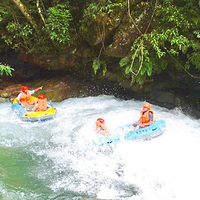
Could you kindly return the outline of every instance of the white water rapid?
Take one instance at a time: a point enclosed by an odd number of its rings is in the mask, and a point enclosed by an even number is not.
[[[122,141],[114,146],[102,147],[97,147],[92,144],[92,140],[98,136],[94,131],[95,120],[99,117],[104,118],[107,126],[111,133],[117,134],[120,126],[134,122],[139,118],[141,108],[143,102],[134,100],[123,100],[110,96],[101,95],[103,96],[80,98],[72,98],[59,103],[54,104],[57,110],[57,116],[51,121],[30,123],[21,121],[16,114],[12,111],[10,103],[0,103],[0,199],[6,200],[11,199],[40,199],[58,199],[77,200],[83,198],[91,198],[133,200],[200,200],[200,194],[199,190],[200,182],[200,121],[193,118],[182,113],[180,109],[169,110],[158,106],[152,105],[155,114],[158,119],[164,119],[166,123],[166,131],[160,137],[147,141]]]

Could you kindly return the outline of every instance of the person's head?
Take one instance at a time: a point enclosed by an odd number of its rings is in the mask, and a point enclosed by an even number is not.
[[[22,86],[21,89],[22,92],[27,92],[28,90],[28,86]]]
[[[143,109],[150,110],[151,108],[151,104],[150,104],[146,102],[144,103],[143,104]]]
[[[42,94],[40,94],[40,96],[39,94],[37,98],[40,99],[45,99],[45,96]]]
[[[101,124],[104,124],[105,122],[105,120],[101,118],[98,118],[97,121],[98,122]]]

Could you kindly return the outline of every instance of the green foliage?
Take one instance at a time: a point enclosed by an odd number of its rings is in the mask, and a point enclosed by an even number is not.
[[[129,59],[124,59],[127,61],[129,60],[129,63],[132,63],[126,66],[125,70],[125,74],[127,74],[131,73],[132,75],[132,84],[135,82],[142,84],[147,76],[151,76],[152,74],[153,66],[152,61],[149,56],[149,50],[147,49],[143,39],[142,38],[138,38],[136,43],[133,44],[131,50],[132,53],[130,54]],[[126,65],[123,59],[120,62],[120,66]]]
[[[58,5],[54,7],[50,7],[47,12],[48,12],[48,17],[46,21],[46,27],[45,27],[48,33],[49,31],[50,35],[51,40],[64,44],[66,44],[70,39],[70,21],[72,21],[72,17],[69,9],[67,5],[58,4]]]
[[[103,68],[102,72],[104,77],[105,75],[107,70],[107,66],[105,61],[100,61],[99,58],[95,58],[93,61],[93,63],[92,67],[94,70],[95,75],[96,75],[98,70],[102,67]]]
[[[111,19],[114,14],[117,14],[124,5],[125,2],[124,2],[117,0],[101,0],[99,1],[93,2],[88,5],[89,6],[84,9],[83,19],[81,20],[82,24],[84,23],[88,25],[89,26],[95,22],[95,23],[100,24],[104,24],[108,26],[112,23],[112,21]],[[82,26],[81,28],[83,28]]]
[[[8,13],[5,9],[0,7],[0,23],[3,19],[3,15],[7,15]]]
[[[13,76],[12,75],[12,71],[15,70],[8,65],[5,65],[1,63],[0,64],[0,73],[1,77],[4,73],[7,75]]]
[[[197,41],[192,41],[191,46],[193,50],[192,52],[187,54],[187,57],[188,59],[185,66],[186,66],[187,70],[189,67],[187,67],[191,65],[191,64],[197,68],[195,69],[199,69],[200,71],[200,43]]]
[[[155,73],[159,73],[167,67],[167,64],[171,62],[172,56],[174,62],[173,66],[180,70],[180,66],[188,70],[191,64],[196,66],[196,68],[200,68],[200,47],[199,42],[195,41],[195,36],[200,39],[200,31],[198,30],[193,31],[194,34],[191,35],[191,30],[199,23],[198,19],[194,24],[194,17],[200,16],[199,12],[191,2],[186,1],[176,5],[173,0],[165,0],[156,7],[154,21],[151,25],[152,27],[145,34],[141,34],[134,42],[131,48],[129,55],[121,59],[120,66],[125,68],[125,74],[131,74],[132,78],[132,83],[136,82],[140,84],[143,84],[146,78],[155,74]],[[180,55],[186,55],[188,59],[185,63],[181,60],[182,64],[177,60]]]
[[[84,17],[85,17],[89,18],[93,20],[96,20],[98,16],[100,16],[103,14],[101,13],[110,14],[121,8],[122,8],[123,5],[124,4],[118,1],[104,0],[99,0],[101,1],[97,1],[89,4],[89,5],[86,10],[85,8]]]
[[[95,75],[96,75],[98,70],[100,67],[101,66],[98,58],[95,58],[93,61],[92,67],[94,70]]]
[[[99,53],[98,58],[93,59],[93,64],[92,66],[94,70],[95,75],[101,66],[103,67],[103,75],[105,75],[107,68],[106,62],[101,60],[100,62],[100,58],[102,53],[102,51],[104,45],[106,34],[109,30],[112,30],[114,26],[113,24],[115,20],[115,17],[118,16],[118,20],[120,20],[119,15],[121,11],[125,4],[125,2],[121,0],[102,0],[98,1],[93,1],[85,7],[83,14],[83,18],[81,22],[80,30],[84,32],[84,31],[87,32],[90,26],[94,33],[95,34],[99,37],[102,43],[102,47]]]
[[[71,42],[74,41],[75,36],[73,35],[73,41],[70,35],[72,31],[71,32],[70,22],[72,21],[72,17],[70,12],[68,3],[58,4],[54,0],[54,4],[50,4],[43,0],[43,4],[39,3],[42,9],[42,13],[44,21],[42,21],[35,2],[34,4],[30,1],[26,1],[27,10],[31,16],[37,23],[38,31],[36,32],[31,24],[23,15],[18,9],[16,5],[12,4],[3,4],[4,8],[0,9],[0,18],[1,16],[1,10],[7,10],[3,16],[5,16],[0,23],[0,27],[4,27],[1,32],[1,37],[5,42],[9,46],[15,50],[22,53],[40,55],[51,54],[59,50],[60,51],[67,48]],[[55,5],[51,7],[48,5]],[[6,13],[9,15],[6,17]]]
[[[20,24],[12,22],[10,22],[6,27],[7,30],[9,34],[10,35],[6,34],[2,34],[2,40],[3,38],[7,45],[12,46],[13,49],[18,50],[22,48],[22,43],[24,48],[29,42],[30,38],[30,37],[33,33],[33,31],[32,27],[28,24]]]
[[[182,13],[182,9],[175,5],[174,6],[174,2],[171,0],[167,0],[163,1],[163,4],[161,4],[157,7],[156,12],[157,19],[159,19],[159,21],[158,21],[161,26],[165,25],[165,26],[167,25],[168,27],[185,28],[189,28],[190,26],[190,24],[188,20],[187,19],[186,15]],[[162,22],[162,25],[161,24]]]
[[[30,25],[26,24],[20,24],[12,22],[10,22],[6,27],[9,32],[11,33],[15,33],[14,39],[15,38],[27,37],[28,38],[33,32],[33,30]]]
[[[119,63],[121,67],[123,67],[127,65],[130,61],[130,56],[125,56],[127,57],[124,57],[121,59]]]
[[[195,30],[194,33],[198,39],[199,37],[200,39],[200,30]]]
[[[36,55],[45,54],[52,55],[59,52],[68,54],[68,47],[74,50],[74,58],[81,56],[80,50],[80,46],[76,46],[78,39],[85,45],[97,53],[94,57],[92,66],[96,75],[102,69],[103,75],[105,75],[107,68],[104,51],[108,47],[117,47],[121,45],[122,49],[131,46],[130,50],[125,57],[120,60],[119,64],[124,70],[125,76],[130,78],[132,83],[143,84],[146,79],[152,79],[153,75],[161,72],[167,68],[169,64],[177,70],[185,69],[189,70],[193,67],[200,70],[200,45],[199,41],[200,37],[200,0],[181,0],[177,1],[171,0],[149,1],[101,0],[97,1],[91,0],[82,0],[74,1],[64,0],[48,1],[46,0],[40,1],[41,13],[39,13],[36,4],[31,0],[23,1],[33,21],[37,23],[38,32],[34,30],[30,22],[22,13],[17,6],[8,1],[2,1],[0,8],[0,16],[1,36],[7,44],[17,51]],[[88,38],[94,35],[94,39],[90,43]],[[130,13],[126,10],[130,2]],[[44,18],[43,22],[41,19],[41,14]],[[82,6],[78,7],[79,3]]]

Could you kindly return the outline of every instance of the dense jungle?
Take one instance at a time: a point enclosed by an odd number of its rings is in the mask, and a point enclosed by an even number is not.
[[[200,150],[200,4],[200,0],[1,0],[0,7],[0,164],[0,200],[104,200],[199,200],[200,170],[200,163],[198,159]],[[21,93],[29,90],[26,95]]]
[[[27,81],[26,84],[40,83],[45,85],[45,78],[57,79],[52,84],[60,87],[66,81],[65,76],[69,79],[76,79],[80,84],[84,79],[90,86],[95,84],[93,91],[101,90],[105,93],[122,91],[124,97],[146,100],[168,108],[181,107],[196,117],[200,118],[200,108],[199,103],[200,93],[200,0],[194,0],[151,0],[45,0],[2,0],[0,7],[0,52],[1,98],[11,98],[17,93],[13,90],[19,90],[20,81]],[[62,95],[67,91],[60,89],[60,95],[56,94],[59,101],[72,96],[77,96],[84,87],[78,84],[75,88],[71,87],[71,93],[76,90],[76,94]],[[28,68],[29,75],[22,73]],[[12,90],[8,88],[13,84]],[[61,84],[58,80],[62,80]]]

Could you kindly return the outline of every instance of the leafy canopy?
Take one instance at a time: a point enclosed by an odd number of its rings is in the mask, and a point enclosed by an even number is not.
[[[130,53],[125,57],[121,59],[120,64],[121,67],[125,67],[125,74],[131,74],[132,79],[132,83],[137,82],[140,84],[143,84],[147,76],[151,76],[156,73],[160,73],[161,71],[165,69],[170,62],[174,61],[173,66],[178,70],[182,70],[187,71],[191,66],[195,66],[196,69],[200,69],[200,44],[198,39],[199,37],[199,29],[197,29],[200,25],[199,21],[200,13],[196,8],[197,6],[199,10],[199,4],[197,5],[197,1],[181,1],[177,4],[172,0],[162,0],[158,6],[155,0],[154,11],[152,14],[152,21],[150,21],[149,28],[144,31],[140,30],[140,36],[133,42]],[[185,55],[183,60],[178,59],[182,56]]]
[[[115,56],[107,54],[108,47],[121,48],[127,44],[126,55],[117,55],[120,67],[124,70],[125,77],[129,78],[132,84],[135,82],[141,84],[145,83],[146,79],[150,79],[157,73],[161,72],[171,65],[175,70],[188,72],[191,70],[195,71],[197,76],[200,72],[200,0],[181,0],[177,1],[171,0],[101,0],[97,1],[91,0],[79,0],[75,1],[69,0],[50,0],[35,1],[29,0],[25,1],[19,0],[14,0],[10,1],[3,1],[0,7],[0,23],[1,31],[0,36],[8,46],[23,54],[37,55],[38,56],[64,54],[69,55],[73,55],[77,62],[82,62],[80,52],[76,54],[77,50],[81,48],[83,43],[89,49],[93,51],[95,55],[87,55],[88,63],[92,65],[95,75],[102,69],[104,76],[109,66],[108,62]],[[10,2],[19,2],[24,6],[19,9],[15,4]],[[95,35],[94,43],[88,41]],[[119,46],[115,45],[119,41]],[[70,47],[73,50],[69,51]]]
[[[0,73],[1,77],[4,73],[7,75],[13,76],[12,75],[12,71],[15,70],[8,65],[5,65],[1,63],[0,64]]]

